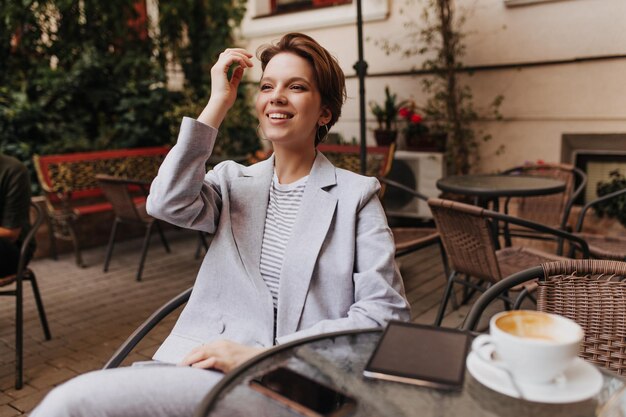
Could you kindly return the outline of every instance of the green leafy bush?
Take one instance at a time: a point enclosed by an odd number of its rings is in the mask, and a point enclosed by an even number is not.
[[[159,35],[148,36],[148,22],[136,11],[136,0],[84,0],[80,2],[63,0],[44,0],[37,2],[0,2],[0,152],[15,156],[30,166],[32,155],[161,145],[174,142],[180,121],[178,109],[190,106],[192,102],[203,106],[210,94],[209,69],[220,50],[233,45],[232,30],[240,21],[245,10],[239,0],[171,0],[159,3]],[[255,124],[249,101],[241,99],[235,112],[238,122],[227,121],[221,130],[222,152],[250,152],[259,147],[254,130]],[[185,92],[173,92],[166,89],[166,53],[181,62],[186,77]],[[200,111],[185,114],[196,118]],[[33,173],[33,185],[38,184]]]
[[[256,130],[257,119],[250,110],[249,85],[242,83],[239,88],[238,97],[234,105],[228,113],[220,128],[214,149],[212,154],[233,157],[241,157],[250,155],[261,148]],[[181,98],[173,108],[169,117],[174,120],[182,120],[183,116],[194,117],[200,114],[207,102],[207,97],[197,98],[189,88],[183,94]],[[176,137],[178,130],[178,125],[171,125],[171,136]]]
[[[615,218],[623,225],[626,226],[626,195],[622,195],[597,204],[596,211],[600,217],[604,215]],[[621,190],[626,189],[626,177],[618,170],[614,170],[610,172],[610,179],[607,181],[601,181],[597,183],[597,193],[599,197]]]

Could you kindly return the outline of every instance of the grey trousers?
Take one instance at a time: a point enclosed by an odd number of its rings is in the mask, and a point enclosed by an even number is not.
[[[196,407],[216,383],[222,378],[223,374],[213,371],[187,367],[165,366],[156,366],[136,367],[135,366],[90,372],[79,376],[57,387],[50,392],[31,414],[31,417],[184,417],[192,416]]]

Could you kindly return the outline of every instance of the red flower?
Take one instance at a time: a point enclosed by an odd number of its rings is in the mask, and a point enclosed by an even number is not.
[[[411,112],[410,111],[408,108],[404,107],[403,107],[399,109],[398,113],[401,117],[405,117],[409,116]]]
[[[410,119],[412,123],[418,124],[419,123],[423,120],[421,115],[415,114],[413,114]]]

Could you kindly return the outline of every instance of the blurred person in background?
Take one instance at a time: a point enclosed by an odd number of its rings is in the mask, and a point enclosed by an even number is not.
[[[15,158],[0,153],[0,277],[16,274],[22,242],[30,229],[29,216],[29,207],[31,196],[29,173],[25,165]],[[34,243],[29,247],[26,255],[29,259],[34,252]]]

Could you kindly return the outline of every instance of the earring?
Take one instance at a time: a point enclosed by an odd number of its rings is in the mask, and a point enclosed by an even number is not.
[[[320,138],[319,135],[320,129],[318,128],[316,132],[316,139],[318,144],[323,142],[327,137],[329,133],[329,128],[327,124],[323,124],[325,125],[321,125],[320,128],[323,127],[327,128],[326,129],[326,131],[323,137]]]
[[[256,131],[257,135],[261,140],[268,141],[268,140],[265,136],[261,128],[260,122],[256,128]]]

